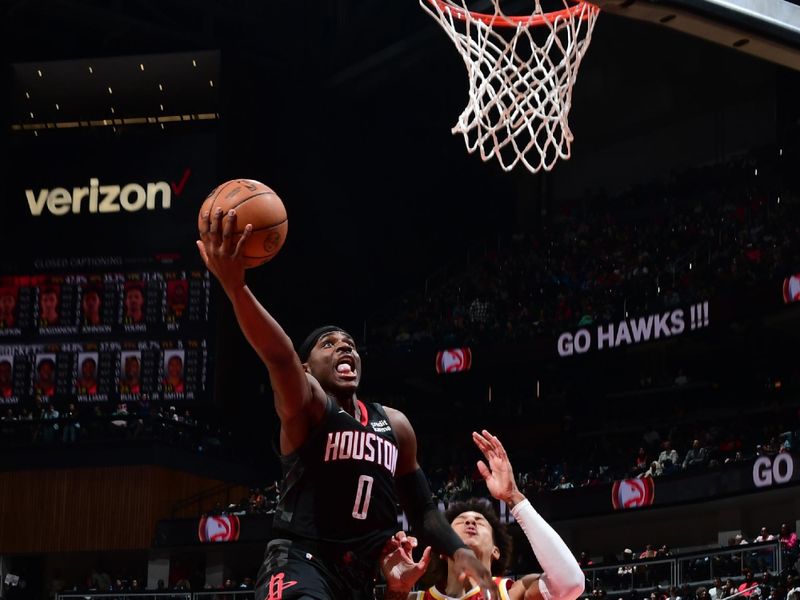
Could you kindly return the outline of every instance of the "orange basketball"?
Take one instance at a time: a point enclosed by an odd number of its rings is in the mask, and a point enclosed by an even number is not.
[[[225,215],[230,209],[235,209],[237,216],[236,242],[247,225],[251,224],[253,229],[243,248],[246,268],[256,267],[272,259],[283,246],[288,230],[288,221],[286,209],[281,199],[271,188],[260,182],[248,179],[235,179],[223,183],[213,190],[203,203],[198,216],[198,228],[202,225],[203,215],[206,210],[213,216],[219,206]]]

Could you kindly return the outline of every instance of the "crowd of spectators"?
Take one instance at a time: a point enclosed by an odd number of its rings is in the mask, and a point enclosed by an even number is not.
[[[592,486],[622,479],[648,476],[658,478],[724,467],[729,464],[750,460],[757,456],[774,456],[780,453],[795,451],[800,447],[800,402],[780,407],[769,405],[758,411],[752,403],[749,412],[728,409],[702,419],[691,415],[666,426],[637,426],[614,431],[601,426],[592,432],[585,423],[579,430],[569,415],[551,428],[548,436],[529,443],[530,435],[519,437],[509,435],[507,445],[513,456],[519,487],[527,495]],[[486,492],[476,468],[462,459],[470,453],[468,434],[448,438],[448,447],[424,456],[423,463],[436,496],[446,503]],[[429,440],[426,432],[419,432],[420,448],[435,448],[435,433]]]
[[[760,529],[759,534],[749,539],[740,533],[730,538],[724,547],[709,546],[706,550],[685,554],[681,558],[683,579],[702,586],[690,588],[688,584],[679,589],[670,585],[670,564],[664,560],[675,557],[667,546],[646,545],[639,553],[626,547],[621,554],[592,558],[587,551],[580,552],[579,563],[587,575],[586,597],[603,598],[608,594],[632,600],[659,600],[672,599],[721,600],[737,594],[750,598],[781,600],[798,600],[800,589],[797,567],[800,554],[797,535],[789,523],[782,523],[779,529],[773,530],[765,526]],[[775,541],[779,543],[782,566],[779,570],[773,550]]]
[[[559,207],[538,232],[494,240],[470,260],[452,266],[428,281],[424,290],[411,291],[369,321],[367,338],[370,348],[427,343],[444,346],[479,345],[490,341],[525,341],[538,334],[660,311],[703,300],[732,287],[742,287],[791,275],[800,265],[799,204],[800,187],[792,170],[797,157],[774,147],[763,153],[674,174],[669,180],[640,186],[610,199],[603,194]]]
[[[172,583],[167,583],[162,579],[158,580],[155,587],[147,587],[146,578],[125,576],[111,576],[104,569],[95,568],[80,582],[68,581],[58,573],[49,582],[49,597],[53,598],[57,593],[82,593],[105,594],[122,593],[147,598],[146,592],[161,594],[172,592],[224,591],[229,592],[255,589],[254,578],[246,575],[240,580],[235,577],[228,577],[224,579],[222,585],[215,586],[206,582],[201,572],[189,577],[177,577]],[[218,597],[214,596],[211,600],[231,600],[237,597],[232,595],[227,597],[223,595]],[[175,600],[183,597],[176,595]]]
[[[219,453],[232,434],[209,420],[198,420],[189,408],[178,409],[174,406],[157,405],[141,402],[78,404],[70,402],[60,407],[53,403],[45,403],[38,398],[31,404],[4,408],[0,414],[0,446],[37,444],[44,445],[72,445],[78,443],[118,440],[154,439],[200,452]]]

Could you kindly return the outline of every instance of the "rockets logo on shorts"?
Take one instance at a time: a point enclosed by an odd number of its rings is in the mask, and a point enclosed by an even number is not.
[[[282,600],[284,591],[298,583],[297,581],[291,581],[285,582],[285,573],[279,573],[272,576],[269,581],[267,589],[268,594],[264,600]]]

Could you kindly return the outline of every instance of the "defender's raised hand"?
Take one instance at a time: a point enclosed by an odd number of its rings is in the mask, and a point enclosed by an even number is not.
[[[504,502],[512,507],[525,498],[517,487],[512,467],[507,454],[500,440],[485,429],[482,433],[472,432],[473,441],[483,454],[488,464],[478,460],[477,468],[487,484],[487,488],[493,497]]]

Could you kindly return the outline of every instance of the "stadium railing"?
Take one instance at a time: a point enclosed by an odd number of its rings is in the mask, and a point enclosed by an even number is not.
[[[766,572],[775,573],[782,573],[782,556],[780,544],[778,540],[757,544],[749,544],[715,550],[707,550],[680,554],[661,559],[638,559],[627,562],[583,568],[587,581],[586,592],[596,589],[603,589],[607,592],[627,592],[660,589],[671,586],[680,586],[686,584],[695,586],[711,584],[716,576],[722,579],[739,579],[747,568],[756,576]]]
[[[149,591],[132,592],[128,591],[121,591],[104,593],[90,592],[73,592],[56,594],[55,600],[86,600],[103,599],[126,600],[192,600],[192,593],[188,591],[176,591],[159,592]]]
[[[75,592],[56,594],[56,600],[86,600],[103,599],[126,600],[254,600],[255,590],[206,590],[197,592],[183,591],[171,591],[157,592],[144,590],[136,592],[122,591],[106,593],[87,592],[81,593]]]

